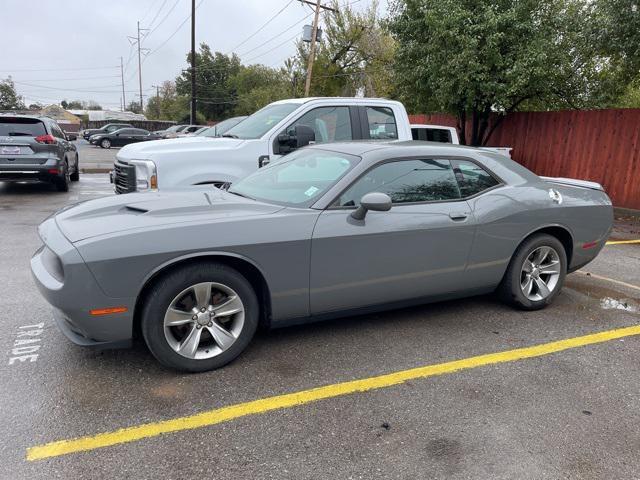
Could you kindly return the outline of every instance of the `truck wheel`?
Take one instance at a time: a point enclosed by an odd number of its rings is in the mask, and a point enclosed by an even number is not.
[[[248,345],[257,328],[259,315],[259,303],[251,284],[237,271],[225,265],[211,262],[184,266],[170,272],[155,282],[145,300],[141,318],[142,333],[146,343],[151,352],[162,365],[178,370],[192,372],[203,372],[221,367],[235,359]]]
[[[79,181],[80,172],[79,171],[79,158],[77,154],[76,155],[76,159],[74,172],[70,175],[70,180],[74,182],[77,181]]]
[[[111,144],[110,140],[105,138],[106,139],[101,140],[100,144],[101,148],[103,148],[107,149],[111,148]]]
[[[55,179],[55,185],[57,190],[61,192],[69,192],[69,184],[70,180],[69,167],[65,161],[64,168],[64,173],[62,176]]]
[[[528,238],[518,247],[511,260],[498,291],[503,300],[518,308],[525,310],[537,310],[545,307],[551,303],[560,292],[567,270],[567,260],[564,247],[558,239],[550,235],[544,234],[537,234]]]

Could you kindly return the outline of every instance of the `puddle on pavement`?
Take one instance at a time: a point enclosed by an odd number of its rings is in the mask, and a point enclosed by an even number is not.
[[[621,310],[629,312],[638,312],[638,305],[628,299],[616,299],[609,297],[604,297],[600,302],[600,306],[604,309],[608,309]]]
[[[600,286],[592,283],[594,280],[587,277],[573,277],[568,277],[564,287],[573,290],[586,296],[593,301],[597,303],[599,307],[605,310],[617,310],[632,313],[636,313],[640,312],[640,298],[631,297],[624,293],[613,289]]]

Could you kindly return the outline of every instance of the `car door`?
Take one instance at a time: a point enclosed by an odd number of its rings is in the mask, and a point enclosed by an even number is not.
[[[310,311],[315,314],[445,294],[465,288],[464,272],[474,236],[475,222],[467,202],[463,199],[450,161],[446,159],[402,159],[379,164],[366,172],[341,194],[331,206],[320,215],[313,234],[310,270]],[[387,212],[369,211],[364,220],[354,220],[350,215],[365,193],[382,191],[391,197],[394,206]]]
[[[352,107],[341,105],[334,106],[323,106],[312,108],[290,123],[287,127],[280,131],[273,141],[273,147],[274,155],[272,160],[279,158],[283,154],[288,153],[288,150],[283,150],[278,143],[278,135],[288,133],[293,133],[298,125],[306,126],[310,128],[314,131],[315,137],[314,143],[325,143],[341,141],[347,141],[359,138],[357,114],[357,107]]]
[[[122,146],[132,142],[133,129],[124,128],[116,131],[111,134],[112,140],[112,145]]]

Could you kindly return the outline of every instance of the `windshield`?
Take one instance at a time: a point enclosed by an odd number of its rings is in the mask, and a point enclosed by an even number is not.
[[[216,137],[221,135],[236,125],[246,117],[234,117],[222,121],[211,127],[203,129],[196,134],[200,136]]]
[[[273,104],[267,106],[243,120],[239,124],[227,131],[224,135],[242,139],[255,139],[260,138],[269,131],[272,127],[278,123],[289,114],[298,108],[301,105],[297,103],[284,103],[282,104]]]
[[[257,200],[273,203],[299,207],[307,207],[311,205],[319,198],[360,161],[360,157],[347,154],[316,149],[303,149],[290,154],[280,161],[259,170],[230,187],[229,192]]]

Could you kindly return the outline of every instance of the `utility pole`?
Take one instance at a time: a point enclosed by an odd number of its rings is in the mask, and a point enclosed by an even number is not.
[[[124,111],[126,106],[125,93],[124,79],[123,66],[123,58],[122,56],[120,57],[121,63],[121,72],[122,92],[122,111]]]
[[[140,108],[142,112],[144,108],[143,102],[142,85],[141,56],[143,52],[145,53],[150,49],[142,48],[141,43],[141,32],[147,31],[149,29],[140,28],[140,23],[138,20],[137,25],[137,36],[133,37],[129,36],[127,37],[132,45],[137,43],[138,59],[138,65],[139,87],[139,94]]]
[[[315,58],[316,43],[320,10],[325,10],[336,11],[335,9],[322,5],[320,0],[316,0],[315,3],[305,0],[299,0],[304,3],[315,6],[314,18],[312,28],[312,33],[309,57],[308,60],[307,73],[305,87],[305,97],[309,97],[312,75],[313,65]]]
[[[140,23],[138,20],[137,25],[137,38],[138,60],[139,85],[140,105],[140,109],[142,112],[143,108],[142,85],[142,81],[141,60],[141,53],[140,30]]]
[[[157,93],[156,97],[157,103],[156,112],[157,110],[157,116],[159,120],[160,116],[160,105],[159,90],[160,86],[154,85],[151,86],[154,88],[156,88],[156,93]]]
[[[195,0],[192,0],[191,29],[191,103],[190,122],[192,125],[196,124],[196,68],[195,45],[195,11],[196,9]]]

